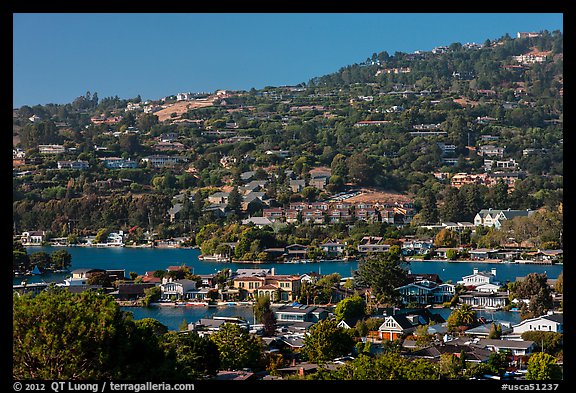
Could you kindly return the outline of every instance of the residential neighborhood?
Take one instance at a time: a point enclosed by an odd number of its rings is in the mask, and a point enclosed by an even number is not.
[[[439,380],[560,381],[565,379],[563,329],[564,198],[563,187],[563,32],[524,30],[479,42],[434,44],[429,50],[377,52],[328,74],[312,77],[308,82],[195,92],[185,84],[159,98],[101,96],[93,89],[64,104],[23,105],[13,109],[13,380],[112,380],[220,381]],[[164,69],[148,76],[159,79]],[[224,20],[213,34],[228,26]]]

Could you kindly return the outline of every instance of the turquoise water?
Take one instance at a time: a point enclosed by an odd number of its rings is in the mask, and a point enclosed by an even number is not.
[[[194,249],[183,249],[119,248],[65,247],[72,256],[72,270],[82,268],[124,269],[127,277],[131,271],[142,275],[147,271],[153,271],[159,269],[165,269],[169,266],[187,264],[195,274],[210,274],[225,268],[235,270],[239,268],[275,268],[276,274],[301,274],[313,272],[324,274],[338,273],[343,277],[349,277],[358,267],[358,262],[329,262],[290,264],[267,263],[259,264],[246,264],[207,262],[198,260],[201,251]],[[456,262],[432,261],[425,262],[413,261],[409,266],[411,273],[435,273],[444,281],[451,280],[455,282],[462,279],[464,275],[472,274],[473,268],[477,268],[481,271],[489,271],[493,268],[497,269],[496,279],[502,282],[513,281],[530,273],[546,273],[549,278],[557,278],[563,267],[562,265],[541,265],[490,263]],[[28,277],[28,282],[50,281],[60,281],[64,279],[66,274],[59,273],[40,276]],[[63,247],[28,247],[26,251],[30,254],[39,251],[51,253]],[[13,282],[17,285],[23,279],[15,278]]]
[[[150,318],[154,318],[167,326],[169,330],[177,330],[184,319],[188,323],[196,322],[201,318],[210,318],[214,316],[224,316],[241,317],[253,324],[253,314],[252,307],[248,305],[235,305],[233,306],[203,307],[199,306],[189,307],[184,307],[180,306],[176,307],[168,306],[144,308],[145,307],[122,307],[122,310],[132,312],[134,319]],[[488,320],[498,320],[510,322],[514,324],[520,322],[520,314],[516,312],[477,310],[476,312],[478,317],[482,316]],[[431,309],[430,311],[435,314],[440,314],[446,320],[452,311],[449,307],[444,309]]]
[[[276,274],[301,274],[313,272],[324,274],[337,273],[344,277],[351,276],[353,271],[358,268],[358,262],[328,262],[297,264],[241,264],[206,262],[198,260],[199,250],[191,249],[111,248],[67,247],[66,249],[72,256],[72,270],[82,268],[125,269],[127,277],[131,271],[141,274],[159,269],[165,269],[169,266],[187,264],[195,274],[210,274],[225,268],[235,270],[239,268],[275,268]],[[489,271],[493,268],[497,269],[496,279],[502,282],[508,280],[513,281],[530,273],[546,273],[549,278],[557,278],[563,267],[562,265],[535,265],[429,261],[423,262],[410,262],[409,268],[412,273],[437,273],[442,280],[455,282],[472,273],[474,267],[482,271]],[[172,330],[177,330],[184,319],[187,323],[195,322],[201,318],[210,318],[214,316],[241,316],[252,322],[252,306],[238,306],[221,306],[213,308],[203,307],[171,307],[167,306],[150,308],[124,307],[122,309],[133,313],[135,319],[155,318]],[[519,312],[485,311],[477,311],[478,316],[483,316],[487,319],[495,319],[516,323],[520,321]],[[67,276],[63,273],[27,277],[28,282],[60,282]],[[26,249],[29,254],[39,251],[51,253],[62,247],[30,247]],[[446,320],[450,313],[451,309],[433,309],[430,311],[441,314]],[[13,278],[13,284],[19,284],[23,278]]]

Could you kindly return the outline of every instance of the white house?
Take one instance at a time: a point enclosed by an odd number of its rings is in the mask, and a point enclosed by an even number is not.
[[[558,313],[548,312],[548,314],[539,317],[526,319],[517,324],[512,326],[514,335],[518,334],[520,335],[527,331],[545,331],[550,332],[563,333],[563,314]]]
[[[23,245],[40,245],[45,239],[45,232],[43,231],[27,231],[22,233],[21,237],[21,241]]]
[[[474,225],[480,225],[490,227],[495,227],[496,229],[500,229],[503,221],[512,219],[516,217],[528,217],[535,212],[529,209],[523,210],[513,210],[509,209],[503,210],[494,209],[488,208],[490,209],[483,209],[478,213],[476,215],[474,219]]]
[[[153,155],[146,157],[142,158],[142,161],[149,163],[154,167],[159,167],[172,166],[179,163],[180,161],[179,157],[175,157],[164,155]]]
[[[499,291],[500,285],[495,284],[491,283],[482,283],[484,284],[477,285],[475,289],[476,291],[486,293],[495,293]]]
[[[513,356],[524,356],[530,354],[533,350],[536,344],[532,341],[503,340],[501,339],[487,339],[481,338],[477,343],[477,345],[487,348],[495,352],[499,352],[505,350],[510,351]]]
[[[90,166],[89,165],[88,161],[79,160],[73,161],[65,160],[67,161],[57,161],[57,165],[58,169],[74,169],[81,170],[86,169]]]
[[[477,267],[473,269],[473,274],[469,275],[463,276],[462,280],[456,282],[465,286],[472,286],[476,287],[482,284],[493,284],[497,285],[500,284],[493,279],[496,277],[496,269],[492,268],[490,272],[479,272]]]
[[[251,223],[261,228],[268,225],[272,225],[272,221],[265,217],[249,217],[251,218],[241,220],[243,225],[251,224]]]
[[[178,299],[178,300],[191,298],[191,292],[196,291],[196,281],[192,280],[184,279],[173,281],[165,279],[163,283],[160,285],[161,291],[161,299],[164,300]]]
[[[106,242],[108,245],[112,245],[123,246],[124,236],[124,232],[121,230],[117,232],[110,232],[108,236]]]

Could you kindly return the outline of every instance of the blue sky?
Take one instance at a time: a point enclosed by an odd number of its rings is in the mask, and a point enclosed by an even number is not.
[[[385,50],[391,55],[398,51],[409,53],[419,50],[430,50],[436,46],[471,42],[482,43],[487,39],[496,39],[507,33],[514,37],[518,31],[563,30],[563,15],[559,13],[421,13],[311,13],[191,13],[185,14],[155,13],[79,13],[14,13],[13,18],[13,107],[51,103],[66,104],[89,91],[102,98],[116,95],[124,99],[140,96],[144,99],[157,99],[180,92],[212,92],[218,89],[246,90],[268,86],[294,85],[336,71],[346,65],[362,62],[371,55]]]

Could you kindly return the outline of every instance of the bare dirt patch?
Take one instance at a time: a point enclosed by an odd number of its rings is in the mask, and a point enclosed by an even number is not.
[[[413,200],[410,197],[404,194],[399,193],[392,191],[381,190],[367,189],[361,189],[361,193],[357,195],[350,198],[346,199],[346,202],[354,203],[369,202],[373,203],[380,202],[409,202]]]
[[[189,110],[194,109],[212,106],[214,99],[210,98],[205,100],[181,101],[172,104],[168,107],[154,113],[158,118],[160,122],[171,119],[171,118],[176,119]],[[175,116],[172,115],[175,114]]]

